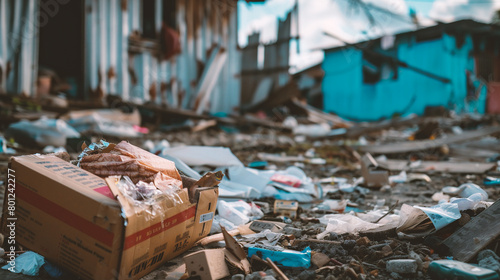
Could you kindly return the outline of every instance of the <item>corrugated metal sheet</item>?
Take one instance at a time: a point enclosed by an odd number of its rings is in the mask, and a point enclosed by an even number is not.
[[[0,92],[17,93],[19,94],[30,95],[35,92],[35,83],[38,66],[37,37],[39,26],[43,26],[45,21],[49,19],[47,13],[39,14],[38,6],[39,2],[34,0],[0,0]]]
[[[237,49],[236,6],[234,1],[210,0],[201,2],[194,0],[177,0],[177,23],[180,33],[181,54],[165,62],[149,51],[129,54],[127,37],[133,33],[141,33],[143,20],[140,0],[112,0],[108,1],[98,0],[86,0],[87,10],[86,18],[88,59],[86,68],[89,90],[96,97],[102,97],[103,93],[118,94],[126,100],[141,102],[167,103],[174,107],[192,108],[203,68],[199,66],[210,67],[207,63],[210,51],[219,46],[226,53],[229,59],[225,62],[213,88],[213,92],[209,93],[210,105],[203,109],[213,112],[230,112],[239,105],[239,82],[235,76],[239,71],[239,54]],[[161,31],[163,0],[155,0],[156,10],[155,21],[157,33]]]
[[[411,113],[422,114],[427,106],[441,106],[461,112],[474,112],[485,113],[486,86],[481,90],[475,100],[467,99],[466,76],[466,69],[474,73],[473,41],[470,35],[460,39],[464,42],[459,44],[458,39],[451,35],[445,34],[440,38],[432,40],[417,42],[414,36],[409,34],[405,38],[401,38],[397,43],[397,58],[412,66],[425,70],[450,79],[450,83],[443,82],[406,68],[396,67],[397,77],[381,75],[381,79],[372,85],[363,81],[363,51],[358,49],[335,49],[325,51],[325,58],[322,65],[325,74],[322,84],[325,111],[333,112],[344,118],[356,120],[378,120],[384,118],[390,118],[395,114],[406,114]]]
[[[143,30],[143,5],[145,1],[137,0],[84,0],[85,12],[84,35],[85,46],[84,95],[88,99],[103,100],[106,94],[119,95],[125,100],[141,103],[150,101],[159,104],[167,104],[172,107],[192,108],[201,83],[200,78],[209,61],[210,53],[217,48],[227,57],[220,70],[211,91],[207,93],[207,101],[200,111],[221,112],[232,112],[239,104],[240,81],[237,76],[240,71],[240,55],[237,45],[237,8],[236,1],[228,0],[153,0],[155,7],[152,21],[156,32],[160,33],[162,27],[164,4],[168,1],[176,1],[176,23],[180,36],[181,53],[167,60],[160,59],[155,49],[159,43],[159,38],[147,39],[140,37]],[[16,93],[34,95],[37,69],[37,36],[25,37],[29,33],[27,29],[37,16],[39,0],[0,0],[0,90]],[[133,43],[148,46],[139,51],[130,49]],[[20,34],[23,38],[17,48],[11,44]],[[8,61],[12,69],[7,75]],[[34,27],[36,33],[39,26]]]

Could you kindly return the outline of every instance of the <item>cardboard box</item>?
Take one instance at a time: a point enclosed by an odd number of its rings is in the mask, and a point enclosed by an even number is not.
[[[364,181],[365,186],[370,187],[381,187],[385,185],[389,184],[389,173],[387,169],[382,166],[373,158],[371,154],[367,153],[361,158],[361,171]]]
[[[277,214],[288,217],[293,218],[291,219],[296,218],[299,204],[297,201],[279,200],[275,200],[274,207],[274,213]]]
[[[252,231],[256,232],[260,232],[265,230],[269,230],[273,232],[278,233],[282,232],[284,228],[287,225],[284,223],[271,221],[257,220],[256,220],[251,223],[250,228]]]
[[[183,202],[172,207],[171,201],[159,201],[157,205],[148,209],[135,208],[118,191],[112,179],[105,180],[54,156],[29,155],[11,158],[10,167],[15,175],[15,209],[12,213],[7,210],[5,199],[2,227],[3,232],[7,232],[6,225],[15,219],[15,242],[42,255],[52,262],[85,279],[138,279],[167,261],[191,248],[196,241],[209,233],[216,206],[218,195],[218,188],[199,188],[196,192],[196,203],[190,203],[186,187],[179,194]],[[183,177],[183,184],[190,185],[195,181]]]
[[[200,277],[201,280],[212,280],[221,279],[225,277],[230,276],[229,270],[225,262],[225,249],[206,249],[188,255],[184,257],[184,261],[186,265],[187,271],[190,277]]]

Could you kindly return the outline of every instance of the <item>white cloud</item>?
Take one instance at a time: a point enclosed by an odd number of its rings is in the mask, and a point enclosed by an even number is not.
[[[269,42],[276,39],[277,25],[277,20],[275,16],[270,15],[266,15],[259,19],[251,22],[244,28],[239,32],[239,36],[238,40],[240,45],[247,45],[247,36],[256,32],[260,32],[260,42]]]
[[[361,41],[413,28],[408,13],[409,9],[404,0],[370,0],[365,2],[376,6],[381,7],[394,13],[393,15],[381,12],[373,8],[369,10],[375,20],[375,24],[371,25],[366,14],[362,8],[351,5],[348,0],[299,0],[299,7],[300,42],[303,53],[298,55],[293,52],[295,51],[292,47],[291,62],[296,71],[321,62],[323,55],[321,51],[312,51],[314,50],[336,46],[344,44],[340,41],[323,34],[324,31],[335,35],[350,43]]]
[[[468,18],[484,22],[490,22],[495,10],[500,8],[500,0],[491,0],[491,2],[483,0],[436,0],[433,4],[429,16],[434,19],[446,22],[449,22],[461,19]]]
[[[378,11],[376,7],[368,9],[375,20],[375,24],[371,25],[364,10],[360,7],[353,5],[353,1],[347,0],[299,0],[299,16],[300,54],[295,53],[296,49],[291,46],[290,61],[293,70],[299,70],[321,62],[323,55],[321,49],[335,46],[344,45],[339,41],[323,34],[323,32],[329,32],[341,38],[345,41],[352,43],[382,36],[410,30],[415,28],[409,16],[409,8],[404,0],[364,0],[364,2],[381,8],[390,11],[390,13]],[[267,13],[260,18],[253,21],[244,28],[240,34],[239,41],[242,45],[246,44],[246,36],[257,30],[261,30],[261,42],[268,42],[276,39],[277,20],[275,15]],[[284,6],[291,7],[295,1],[291,0],[267,0],[265,9],[272,10]],[[420,23],[424,25],[429,25],[434,23],[418,15]]]

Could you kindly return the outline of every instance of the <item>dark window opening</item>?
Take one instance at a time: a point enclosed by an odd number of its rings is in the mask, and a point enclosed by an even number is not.
[[[176,12],[176,0],[163,0],[163,9],[162,18],[164,24],[173,29],[177,29]]]
[[[155,0],[143,0],[142,13],[143,17],[142,18],[142,37],[152,39],[156,39],[156,31],[155,10]]]
[[[363,82],[366,84],[374,84],[382,80],[392,79],[394,80],[398,78],[398,68],[397,64],[394,60],[389,57],[380,54],[374,53],[363,52],[363,60],[362,64],[363,78]]]
[[[494,57],[493,53],[487,52],[483,52],[475,54],[475,70],[476,76],[485,80],[486,81],[490,81],[493,79]]]
[[[69,98],[76,99],[82,99],[85,97],[83,88],[84,78],[84,0],[73,0],[57,5],[58,11],[51,14],[48,13],[47,7],[52,1],[41,1],[40,14],[48,17],[49,19],[45,25],[39,28],[39,56],[38,60],[39,64],[39,70],[37,84],[37,96],[50,95],[56,95],[60,93],[65,93]]]

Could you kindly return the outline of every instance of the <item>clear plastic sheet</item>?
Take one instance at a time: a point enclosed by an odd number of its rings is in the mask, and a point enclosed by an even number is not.
[[[117,183],[117,186],[121,193],[128,199],[129,203],[135,206],[137,212],[144,211],[154,216],[159,215],[163,215],[164,210],[167,208],[171,208],[183,203],[183,201],[179,194],[181,190],[177,185],[162,184],[161,191],[153,182],[148,183],[140,181],[135,185],[130,178],[123,175]]]

